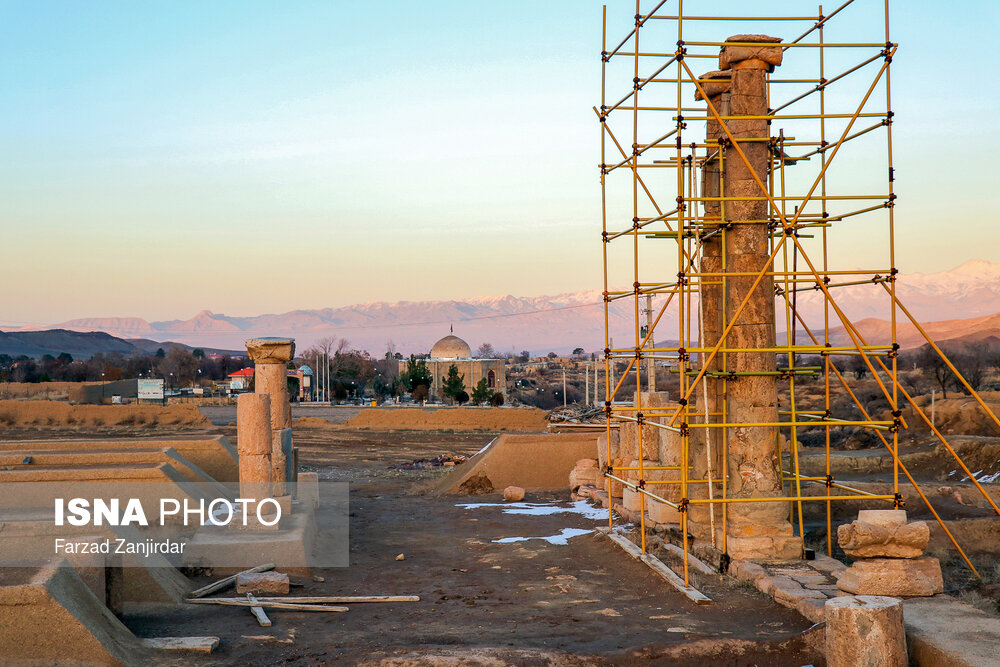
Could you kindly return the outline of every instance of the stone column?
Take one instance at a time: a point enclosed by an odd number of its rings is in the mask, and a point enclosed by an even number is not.
[[[720,52],[720,70],[731,69],[729,129],[750,164],[745,163],[733,147],[727,150],[723,173],[726,197],[763,197],[763,192],[753,177],[754,173],[767,188],[770,153],[768,142],[769,127],[765,118],[737,118],[741,116],[767,116],[767,74],[782,62],[780,39],[761,35],[735,35],[726,42],[753,42],[753,46],[725,45]],[[726,288],[726,320],[733,325],[726,344],[731,348],[767,348],[775,346],[773,278],[765,276],[751,294],[757,272],[767,270],[769,254],[768,204],[766,199],[725,201],[725,220],[732,224],[725,237],[726,272],[752,274],[728,277]],[[784,495],[777,449],[779,432],[775,426],[741,426],[730,429],[728,448],[729,498],[775,497]],[[801,546],[792,535],[787,503],[730,503],[728,510],[728,551],[733,558],[771,557],[790,558],[801,556]],[[774,423],[778,422],[777,379],[774,375],[743,375],[727,384],[728,419],[730,423]],[[741,374],[776,370],[776,355],[772,352],[740,352],[728,354],[728,370]],[[737,311],[749,293],[751,298],[737,317]]]
[[[723,329],[722,307],[723,286],[721,277],[702,277],[699,295],[701,346],[709,350],[719,342]],[[690,448],[690,461],[695,479],[707,479],[710,471],[713,479],[722,479],[721,445],[724,433],[719,429],[702,429],[703,433],[693,430]],[[719,232],[723,207],[720,201],[704,201],[705,233],[717,232],[704,240],[702,246],[701,273],[720,273],[723,269],[722,236]],[[714,71],[702,75],[699,81],[708,100],[721,116],[730,115],[730,71]],[[702,194],[705,198],[722,196],[721,166],[724,155],[722,146],[706,149],[715,158],[706,162],[702,169]],[[707,377],[693,396],[702,416],[706,410],[710,415],[721,413],[724,399],[721,380]],[[689,529],[697,538],[709,535],[712,526],[711,511],[707,505],[693,504],[689,511]],[[706,141],[714,142],[725,136],[718,121],[707,111]],[[707,484],[695,484],[689,487],[689,496],[694,499],[708,498]],[[722,354],[716,356],[708,366],[709,371],[722,370]],[[716,507],[714,512],[716,526],[722,528],[722,507]],[[721,485],[717,485],[713,497],[721,497]],[[711,459],[711,471],[706,454],[705,447],[709,448]],[[710,417],[709,422],[722,422],[721,417]],[[695,100],[705,99],[700,92],[696,92]],[[703,365],[709,353],[702,353],[701,360]]]
[[[826,640],[826,658],[828,667],[855,667],[863,665],[879,665],[885,667],[904,667],[908,664],[903,605],[898,598],[875,596],[858,596],[854,597],[838,597],[830,599],[825,604]]]
[[[269,395],[271,400],[270,424],[272,432],[271,449],[272,480],[274,484],[273,494],[280,497],[287,493],[286,485],[289,480],[288,466],[291,444],[289,435],[282,436],[282,429],[291,429],[291,413],[287,383],[287,363],[294,357],[295,345],[293,338],[259,338],[246,341],[247,350],[255,365],[255,393]]]
[[[259,499],[270,496],[272,489],[272,469],[271,458],[272,438],[270,397],[266,394],[240,394],[237,399],[237,448],[239,456],[239,480],[241,497]]]

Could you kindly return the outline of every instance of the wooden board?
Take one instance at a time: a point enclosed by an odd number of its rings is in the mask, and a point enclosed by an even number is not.
[[[270,627],[272,623],[261,606],[251,606],[250,609],[251,612],[257,620],[260,626],[265,627]],[[247,600],[255,604],[259,601],[251,594],[247,592]]]
[[[183,651],[193,651],[206,653],[210,653],[219,646],[220,638],[211,636],[203,637],[178,637],[148,638],[140,640],[143,645],[149,648],[160,650]]]
[[[331,604],[395,602],[420,602],[420,596],[398,596],[376,595],[374,596],[259,596],[254,597],[259,602],[281,602],[305,604]],[[197,602],[202,603],[240,600],[244,598],[232,597],[223,598],[207,598]]]
[[[610,531],[606,528],[599,528],[598,532],[608,537],[630,555],[646,564],[669,583],[692,601],[700,605],[713,604],[712,600],[693,587],[685,585],[683,579],[650,554],[643,554],[640,547],[621,535]]]
[[[334,606],[315,604],[297,604],[282,602],[270,602],[258,599],[256,603],[240,598],[230,599],[190,599],[186,602],[193,604],[216,604],[226,606],[233,606],[252,607],[256,606],[268,608],[292,610],[322,612],[345,612],[349,611],[349,607],[339,606]]]
[[[713,575],[720,574],[710,566],[689,552],[687,556],[689,565],[693,567],[704,574]],[[684,550],[673,543],[665,542],[661,545],[665,550],[683,560],[684,556]]]

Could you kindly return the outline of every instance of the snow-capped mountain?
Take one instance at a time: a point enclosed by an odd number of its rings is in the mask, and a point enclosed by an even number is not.
[[[77,331],[102,331],[124,338],[150,338],[176,341],[197,346],[239,349],[244,339],[256,336],[293,336],[302,350],[326,335],[347,338],[352,346],[380,354],[390,341],[402,353],[424,352],[451,327],[474,348],[487,341],[500,351],[565,352],[579,346],[591,351],[604,348],[603,300],[599,289],[546,296],[522,297],[510,295],[477,297],[465,300],[380,302],[243,317],[228,316],[204,310],[187,320],[149,322],[139,318],[86,318],[60,323],[52,326]],[[943,330],[970,333],[981,324],[992,328],[995,323],[989,316],[1000,312],[1000,264],[974,259],[948,272],[901,274],[897,282],[897,294],[913,315],[923,322],[977,318],[966,325],[951,322]],[[835,288],[832,293],[841,309],[853,320],[888,320],[890,299],[879,284]],[[611,302],[610,327],[618,346],[631,344],[635,302],[630,298]],[[807,321],[820,325],[823,315],[822,293],[799,291],[797,305]],[[656,330],[665,332],[657,338],[672,338],[671,307]],[[663,299],[655,299],[653,312],[658,312]],[[832,326],[838,324],[836,316],[831,314]]]

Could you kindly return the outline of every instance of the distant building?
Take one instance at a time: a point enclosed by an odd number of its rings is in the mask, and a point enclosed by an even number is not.
[[[441,387],[451,365],[455,365],[463,379],[466,392],[470,394],[480,379],[486,378],[488,387],[494,391],[505,392],[506,384],[506,363],[504,359],[483,359],[473,358],[470,346],[463,339],[449,334],[434,344],[426,361],[427,366],[433,377],[430,395],[438,399],[443,399]],[[408,362],[404,360],[399,362],[399,369],[401,373],[406,371]]]
[[[230,389],[234,391],[243,391],[248,389],[254,376],[254,367],[248,367],[235,372],[228,375],[230,382]]]
[[[309,401],[313,400],[313,384],[312,379],[314,372],[308,365],[304,364],[297,369],[287,371],[288,378],[296,378],[298,381],[298,392],[297,396],[291,396],[292,400],[305,401]]]
[[[289,397],[294,401],[313,400],[313,387],[312,378],[314,373],[308,365],[303,365],[296,369],[287,370],[287,377],[296,379],[298,384],[298,392]],[[227,375],[230,381],[229,386],[232,391],[244,391],[250,389],[250,383],[254,376],[254,367],[248,367]]]

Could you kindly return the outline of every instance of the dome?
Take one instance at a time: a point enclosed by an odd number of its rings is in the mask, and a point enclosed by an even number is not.
[[[463,340],[453,335],[449,335],[436,342],[431,350],[430,357],[434,359],[448,359],[471,358],[471,347]]]

